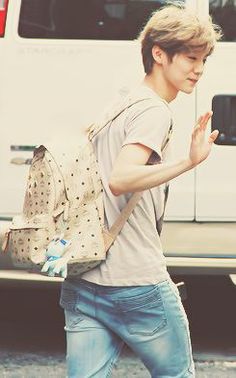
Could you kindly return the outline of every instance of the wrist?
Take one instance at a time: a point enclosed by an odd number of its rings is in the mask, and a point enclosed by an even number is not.
[[[197,165],[198,164],[194,164],[192,160],[189,158],[187,158],[182,161],[184,167],[186,171],[190,170],[196,167]]]

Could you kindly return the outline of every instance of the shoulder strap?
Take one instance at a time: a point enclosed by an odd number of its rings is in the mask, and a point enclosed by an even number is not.
[[[127,204],[122,210],[119,216],[107,233],[105,240],[105,247],[106,251],[110,248],[126,222],[133,211],[135,207],[141,198],[143,194],[143,190],[142,192],[137,192],[132,195]]]
[[[97,122],[96,122],[89,127],[88,132],[88,136],[89,140],[92,140],[98,133],[115,119],[124,111],[133,105],[139,102],[146,100],[150,100],[152,98],[150,97],[134,97],[130,96],[125,99],[121,100],[117,106],[110,111],[104,114],[102,120]]]
[[[127,204],[123,209],[117,219],[111,227],[106,233],[105,242],[105,247],[106,251],[110,248],[126,222],[137,204],[141,198],[143,194],[143,191],[139,192],[137,192],[132,195]],[[166,137],[163,142],[161,150],[163,152],[166,148],[169,142],[173,130],[173,126],[172,119],[166,136]]]

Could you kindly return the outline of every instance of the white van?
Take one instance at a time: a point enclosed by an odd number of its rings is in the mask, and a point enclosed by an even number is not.
[[[139,82],[143,74],[139,45],[134,39],[151,12],[167,2],[162,0],[0,0],[0,169],[1,176],[0,195],[0,224],[3,229],[14,214],[21,212],[28,169],[34,146],[60,134],[66,137],[91,121],[110,100],[114,96]],[[172,104],[175,121],[175,149],[173,153],[177,158],[187,154],[192,128],[199,115],[213,107],[212,128],[220,128],[220,135],[209,159],[197,168],[172,182],[163,235],[163,244],[170,272],[174,274],[221,274],[226,275],[236,273],[236,170],[234,166],[236,162],[236,78],[235,74],[236,60],[236,1],[224,0],[186,0],[188,6],[205,15],[209,12],[222,27],[225,35],[223,42],[219,42],[215,52],[206,65],[206,73],[192,95],[182,95]],[[9,255],[1,257],[0,279],[40,279],[24,272],[17,272],[12,268]]]

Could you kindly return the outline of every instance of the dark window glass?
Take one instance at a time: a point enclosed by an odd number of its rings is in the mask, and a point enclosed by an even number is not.
[[[128,40],[135,39],[152,12],[164,5],[167,1],[161,0],[158,1],[154,0],[145,1],[141,0],[22,0],[22,4],[20,13],[19,32],[20,36],[26,38],[46,38],[69,39],[90,39],[113,40]]]
[[[223,37],[223,41],[236,41],[236,0],[210,0],[209,4],[210,8],[210,13],[215,23],[219,24],[221,27],[223,31],[224,36]]]

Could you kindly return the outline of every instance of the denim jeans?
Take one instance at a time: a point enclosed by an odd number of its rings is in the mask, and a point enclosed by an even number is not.
[[[65,310],[65,328],[67,336],[67,365],[69,378],[103,378],[111,376],[112,368],[118,357],[125,342],[141,359],[153,378],[164,378],[177,377],[181,378],[194,377],[194,369],[188,323],[186,315],[177,289],[174,283],[169,279],[158,284],[145,286],[119,287],[101,286],[82,280],[75,284],[66,280],[62,287],[61,299],[60,303]]]

